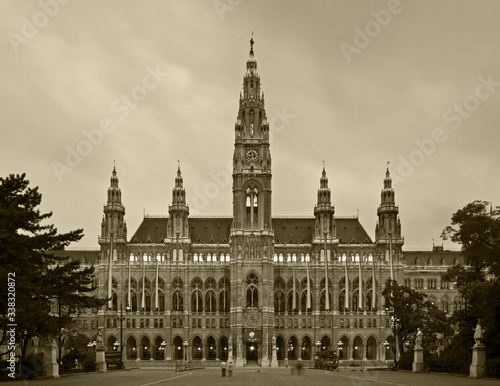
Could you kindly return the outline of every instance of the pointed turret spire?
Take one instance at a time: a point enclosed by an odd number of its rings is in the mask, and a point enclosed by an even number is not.
[[[324,162],[323,165],[322,175],[320,179],[320,187],[318,190],[318,204],[324,203],[326,204],[330,204],[331,202],[331,192],[328,186],[328,179],[327,177]]]
[[[179,237],[187,237],[188,230],[187,229],[187,218],[189,214],[189,208],[186,202],[186,193],[183,184],[183,180],[180,167],[180,161],[178,161],[178,167],[175,181],[175,185],[172,191],[172,203],[169,207],[169,213],[171,217],[169,224],[170,237],[175,237],[179,234]]]
[[[392,181],[389,169],[389,162],[387,162],[387,167],[384,180],[384,186],[381,192],[381,203],[377,211],[378,217],[379,217],[376,229],[376,238],[387,237],[391,236],[392,238],[396,239],[400,237],[400,224],[398,216],[399,210],[395,203],[395,192],[392,186]]]
[[[107,203],[104,207],[104,215],[101,224],[101,237],[108,237],[113,233],[113,237],[126,239],[127,235],[126,234],[127,231],[124,219],[125,212],[125,208],[121,201],[121,190],[119,187],[119,181],[116,169],[116,165],[114,164],[110,181],[110,185],[107,191]]]
[[[177,174],[175,180],[175,186],[172,192],[172,201],[174,204],[177,203],[184,203],[185,205],[185,190],[183,186],[183,180],[180,167],[180,161],[178,161],[178,167]]]
[[[320,180],[320,189],[328,189],[328,179],[326,175],[326,173],[324,161],[323,162],[323,167],[322,176]]]
[[[334,234],[334,220],[333,216],[335,211],[334,207],[331,203],[331,191],[328,186],[328,179],[326,173],[324,162],[323,163],[323,168],[320,180],[320,187],[317,194],[317,204],[314,209],[314,215],[318,220],[316,228],[316,236],[321,238],[324,237],[325,233],[331,236]]]
[[[114,166],[112,171],[112,175],[110,179],[110,186],[108,189],[108,201],[107,199],[108,204],[111,203],[117,203],[121,204],[121,191],[119,187],[119,181],[117,176],[116,167]]]
[[[392,189],[392,180],[390,176],[389,167],[389,161],[387,161],[387,166],[386,173],[384,181],[384,189]]]
[[[392,187],[392,180],[390,175],[389,166],[389,162],[387,162],[387,167],[384,182],[384,187],[381,193],[381,203],[382,205],[387,204],[394,204],[395,202],[395,193],[393,188]]]

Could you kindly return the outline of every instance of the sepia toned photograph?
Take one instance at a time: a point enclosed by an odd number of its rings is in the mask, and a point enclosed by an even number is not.
[[[221,384],[298,385],[309,382],[321,385],[488,385],[500,376],[500,49],[500,2],[493,0],[268,0],[3,0],[0,5],[0,230],[0,382],[40,385],[217,385]]]

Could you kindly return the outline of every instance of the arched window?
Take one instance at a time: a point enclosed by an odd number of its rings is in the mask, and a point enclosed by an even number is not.
[[[246,206],[248,213],[249,213],[251,205],[251,198],[250,191],[248,188],[247,191],[246,202]]]
[[[208,291],[207,291],[205,295],[205,312],[210,312],[208,313],[216,312],[216,299],[215,292],[212,290]]]
[[[258,307],[258,299],[259,301],[258,292],[258,280],[257,276],[253,273],[250,273],[247,277],[246,283],[247,285],[247,295],[246,299],[247,303],[247,307]]]
[[[191,298],[191,309],[195,312],[202,312],[203,310],[202,290],[202,282],[200,278],[199,277],[195,277],[191,282],[192,295]]]
[[[285,290],[286,288],[284,280],[280,277],[279,277],[275,280],[274,287],[274,309],[275,313],[281,313],[286,311],[285,298]]]

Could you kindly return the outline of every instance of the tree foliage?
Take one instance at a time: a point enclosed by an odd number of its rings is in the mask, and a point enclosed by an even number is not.
[[[462,254],[465,260],[465,264],[477,272],[487,269],[489,274],[499,277],[500,271],[500,206],[493,209],[490,203],[485,201],[474,201],[452,215],[452,219],[451,226],[447,226],[442,233],[442,237],[445,239],[449,238],[453,241],[462,244]]]
[[[80,240],[83,234],[81,229],[60,234],[53,224],[44,224],[44,221],[50,218],[52,213],[41,213],[39,207],[42,197],[37,188],[30,188],[26,175],[22,174],[0,178],[0,276],[3,283],[7,282],[8,273],[15,274],[15,305],[16,343],[21,345],[24,358],[28,341],[33,337],[58,337],[60,329],[72,322],[69,313],[80,307],[90,307],[100,304],[99,300],[87,294],[94,290],[91,285],[93,267],[82,269],[78,261],[68,263],[68,258],[55,256],[53,250],[62,250],[72,242]],[[0,289],[0,345],[6,341],[7,324],[11,323],[8,304],[7,285],[2,285]],[[51,305],[55,301],[63,312],[59,315],[51,313]]]
[[[484,337],[482,341],[486,346],[487,357],[500,356],[500,229],[500,211],[498,206],[494,210],[487,201],[474,201],[452,215],[452,225],[447,227],[443,230],[442,237],[462,244],[462,255],[466,264],[451,266],[443,277],[445,281],[454,282],[463,299],[464,307],[453,314],[452,321],[459,328],[452,344],[470,348],[474,344],[473,335],[473,329],[478,321],[485,330]]]
[[[429,349],[433,349],[440,333],[446,336],[452,335],[452,331],[447,320],[446,314],[437,307],[432,301],[426,300],[427,295],[424,293],[399,284],[394,280],[388,279],[382,294],[386,299],[386,307],[393,309],[393,314],[396,319],[398,342],[400,352],[403,352],[403,346],[409,335],[414,335],[419,327],[423,333],[423,346]]]

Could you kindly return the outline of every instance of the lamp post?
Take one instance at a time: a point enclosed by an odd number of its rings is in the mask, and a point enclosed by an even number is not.
[[[187,340],[186,339],[183,343],[184,351],[184,365],[185,365],[184,367],[186,370],[187,366],[187,349],[189,344]]]
[[[316,348],[315,363],[315,368],[319,368],[319,353],[321,344],[319,340],[315,343]]]
[[[123,299],[120,303],[120,315],[118,318],[118,319],[120,322],[120,343],[119,341],[120,349],[120,368],[124,368],[123,357],[123,322],[125,319],[123,315],[123,309],[122,307],[123,303]]]
[[[386,340],[383,344],[385,348],[385,358],[387,361],[388,354],[388,350],[390,345],[388,341]]]
[[[163,354],[163,359],[165,359],[165,355],[167,343],[163,340],[160,345],[159,351],[160,350]]]
[[[394,342],[394,346],[393,350],[394,356],[394,365],[392,369],[392,371],[397,371],[398,369],[398,363],[397,354],[398,350],[397,329],[397,325],[399,321],[395,313],[394,307],[389,309],[385,309],[390,311],[389,315],[391,316],[391,322],[393,330]]]
[[[341,355],[343,360],[344,358],[344,364],[346,369],[346,363],[343,353],[343,342],[339,340],[337,344],[339,348],[339,362],[340,360]],[[339,364],[340,366],[340,363]]]

